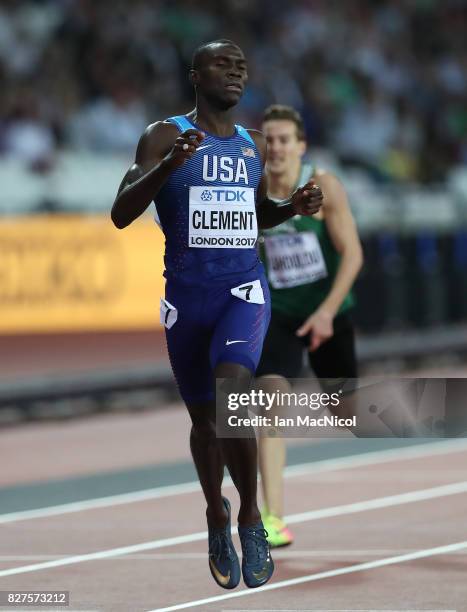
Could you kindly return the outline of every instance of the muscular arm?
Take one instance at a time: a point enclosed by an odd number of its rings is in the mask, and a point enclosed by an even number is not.
[[[337,273],[329,293],[319,308],[334,317],[354,282],[363,262],[362,249],[353,217],[350,210],[346,193],[342,185],[334,175],[319,171],[315,176],[316,183],[321,187],[324,194],[324,201],[323,208],[325,221],[332,243],[341,257]]]
[[[311,332],[309,350],[314,351],[333,334],[333,320],[341,305],[352,286],[363,261],[361,245],[343,186],[331,173],[318,172],[314,177],[316,182],[321,188],[324,194],[324,202],[323,206],[324,218],[331,240],[336,250],[341,256],[337,272],[330,291],[318,308],[304,322],[296,332],[298,336],[305,336]]]
[[[112,208],[111,215],[112,220],[117,228],[124,228],[142,214],[147,208],[170,174],[172,169],[162,160],[171,148],[177,136],[177,127],[159,122],[149,126],[141,137],[136,151],[135,162],[128,171],[120,184],[117,195]]]
[[[263,167],[263,172],[257,194],[257,203],[256,210],[258,225],[259,229],[267,229],[278,225],[297,214],[314,214],[319,209],[321,196],[317,189],[313,194],[307,187],[311,188],[311,184],[297,190],[291,198],[280,205],[268,198],[268,189],[267,176],[264,171],[264,167],[266,159],[266,141],[262,133],[256,130],[248,130],[252,137],[261,156]]]
[[[179,136],[177,127],[169,123],[159,122],[149,126],[143,134],[138,145],[134,164],[126,174],[120,186],[111,211],[111,218],[117,228],[122,229],[131,223],[144,212],[162,187],[173,171],[191,157],[203,136],[195,130],[188,130]],[[183,152],[182,147],[184,142],[190,142],[188,149]]]

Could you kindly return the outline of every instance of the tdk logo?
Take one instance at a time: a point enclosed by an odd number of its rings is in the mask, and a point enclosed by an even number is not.
[[[245,190],[238,190],[216,189],[212,189],[211,191],[215,196],[215,202],[246,202],[245,194]]]
[[[212,193],[208,190],[204,190],[201,194],[201,200],[204,201],[211,201],[212,199]]]

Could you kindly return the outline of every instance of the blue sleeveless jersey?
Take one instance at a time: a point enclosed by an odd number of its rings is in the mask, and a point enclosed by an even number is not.
[[[156,218],[165,235],[165,278],[189,286],[208,286],[214,283],[225,282],[244,277],[261,266],[255,246],[257,237],[257,225],[255,207],[258,186],[262,175],[262,165],[260,155],[252,138],[244,128],[237,125],[232,137],[222,138],[207,134],[193,157],[173,172],[155,198]],[[191,128],[199,129],[183,115],[167,119],[176,125],[181,132]]]

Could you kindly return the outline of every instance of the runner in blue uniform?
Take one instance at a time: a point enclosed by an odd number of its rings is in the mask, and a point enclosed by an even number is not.
[[[196,108],[186,115],[151,124],[140,138],[134,163],[123,180],[112,209],[112,219],[117,228],[124,228],[142,214],[154,200],[157,220],[166,237],[165,260],[166,294],[161,303],[161,322],[165,325],[168,350],[173,372],[192,421],[190,443],[192,453],[206,500],[209,535],[209,566],[214,579],[223,588],[234,588],[240,580],[240,566],[230,533],[230,503],[220,494],[225,463],[240,495],[239,532],[243,553],[242,572],[246,586],[257,587],[269,581],[274,567],[257,504],[257,451],[255,438],[217,439],[215,429],[214,382],[216,378],[228,379],[235,387],[251,380],[257,367],[270,316],[269,290],[255,247],[258,228],[272,227],[297,214],[311,215],[318,211],[322,203],[322,191],[311,182],[300,188],[281,207],[267,199],[266,177],[263,172],[266,149],[265,139],[259,131],[246,129],[234,123],[233,110],[240,99],[247,79],[247,65],[242,50],[232,41],[220,40],[202,45],[194,53],[190,79],[196,91]]]

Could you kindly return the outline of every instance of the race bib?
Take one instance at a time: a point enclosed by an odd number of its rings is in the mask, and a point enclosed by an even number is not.
[[[215,187],[191,186],[189,193],[189,247],[196,248],[254,248],[258,232],[255,205],[255,194],[253,188],[243,187]]]
[[[263,291],[260,280],[254,280],[233,288],[231,290],[231,294],[247,302],[258,304],[264,304],[265,302]]]
[[[160,322],[165,328],[169,329],[174,325],[178,317],[178,313],[177,309],[166,300],[162,298],[160,300]]]
[[[272,287],[277,289],[288,288],[312,283],[327,276],[327,268],[317,236],[311,232],[288,234],[278,234],[265,237],[265,248],[269,280]]]

